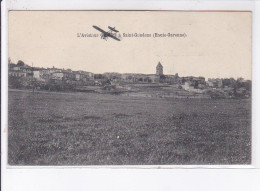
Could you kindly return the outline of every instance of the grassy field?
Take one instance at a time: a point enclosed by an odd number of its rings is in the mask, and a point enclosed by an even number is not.
[[[144,165],[183,164],[249,164],[251,160],[251,105],[250,100],[243,100],[227,99],[221,100],[201,99],[139,98],[116,95],[107,95],[87,93],[56,93],[19,91],[9,91],[8,161],[10,165]]]

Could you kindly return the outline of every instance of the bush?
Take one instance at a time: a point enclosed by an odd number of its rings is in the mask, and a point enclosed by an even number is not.
[[[219,90],[209,90],[205,93],[207,94],[213,99],[222,99],[227,97],[227,96],[223,91]]]

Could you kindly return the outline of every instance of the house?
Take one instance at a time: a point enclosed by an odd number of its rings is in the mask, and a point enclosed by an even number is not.
[[[26,75],[26,72],[21,71],[17,70],[9,70],[8,73],[9,76],[14,77],[26,77],[27,73]]]
[[[182,88],[182,89],[187,90],[187,91],[195,88],[192,86],[192,82],[188,81],[186,81],[182,86],[181,84]]]
[[[121,75],[122,76],[120,73],[111,72],[107,72],[103,74],[109,79],[121,79]]]
[[[179,80],[179,77],[177,72],[175,75],[165,75],[165,82],[171,84],[177,84]]]
[[[9,76],[22,77],[33,77],[33,72],[31,67],[27,65],[23,64],[24,65],[20,65],[14,64],[10,62],[8,65],[9,70],[8,73]]]
[[[206,82],[209,87],[216,88],[222,88],[223,86],[223,80],[218,78],[209,78],[207,82]]]
[[[82,80],[82,75],[79,73],[75,73],[75,80],[78,81]]]
[[[63,80],[64,78],[64,73],[62,72],[53,72],[52,71],[51,76],[50,78],[54,80]]]
[[[203,77],[199,77],[190,76],[186,77],[182,77],[181,80],[181,84],[186,84],[184,83],[189,82],[189,85],[192,86],[196,89],[205,87],[206,81],[205,83],[205,78]]]
[[[33,77],[37,79],[35,80],[41,81],[45,81],[49,79],[50,79],[50,71],[46,69],[42,68],[34,68],[33,73]]]
[[[62,69],[55,68],[53,65],[53,68],[47,68],[47,70],[48,70],[50,74],[57,72],[62,72]]]
[[[75,72],[75,80],[78,81],[84,81],[85,82],[90,80],[94,80],[94,75],[91,74],[93,73],[88,72],[79,71]]]
[[[68,69],[66,70],[64,70],[62,71],[63,75],[63,80],[71,81],[75,81],[75,72],[71,71],[73,70]]]
[[[158,75],[154,74],[148,74],[147,76],[150,80],[151,83],[159,83],[160,77]]]

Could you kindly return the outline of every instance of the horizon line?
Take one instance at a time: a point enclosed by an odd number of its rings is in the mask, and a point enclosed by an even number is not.
[[[64,70],[70,70],[74,72],[78,72],[83,71],[81,72],[86,72],[94,74],[102,74],[109,73],[126,74],[132,74],[149,75],[156,75],[156,73],[153,74],[149,73],[141,73],[129,72],[125,73],[117,72],[110,72],[96,73],[83,70],[79,69],[81,70],[73,70],[70,68],[65,68],[67,69],[61,68],[57,68],[53,66],[54,67],[43,67],[31,66],[27,64],[23,61],[20,59],[18,59],[17,63],[12,63],[12,61],[10,58],[11,63],[17,65],[19,61],[21,61],[26,65],[32,68],[38,68],[49,69],[54,68]],[[244,80],[248,80],[252,81],[252,79],[249,79],[241,76],[239,77],[212,77],[198,76],[189,75],[181,77],[179,76],[180,78],[187,77],[202,77],[208,80],[209,79],[232,79],[230,78],[236,79],[243,78]],[[180,73],[176,72],[175,74],[162,74],[165,75],[175,75]],[[160,61],[157,63],[161,63]],[[33,61],[32,64],[33,66]]]

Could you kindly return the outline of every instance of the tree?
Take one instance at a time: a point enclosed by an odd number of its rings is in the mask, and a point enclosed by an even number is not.
[[[206,93],[213,99],[221,99],[226,98],[226,96],[224,92],[220,90],[208,90]]]
[[[23,61],[19,60],[17,63],[17,66],[24,66],[25,65]]]
[[[195,81],[194,84],[194,88],[197,89],[198,89],[198,85],[199,85],[198,81]]]

